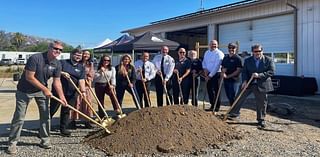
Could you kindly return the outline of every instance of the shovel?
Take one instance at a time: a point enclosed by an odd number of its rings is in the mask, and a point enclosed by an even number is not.
[[[138,110],[141,109],[139,101],[138,101],[134,87],[130,87],[131,90],[134,98],[134,100],[136,103],[135,102],[136,107]],[[126,75],[127,80],[130,85],[131,83],[131,82],[128,75]]]
[[[164,86],[163,86],[166,97],[167,100],[170,106],[172,105],[172,104],[169,98],[168,93],[166,86],[165,84]],[[162,83],[164,79],[163,78],[163,77],[161,72],[160,76]]]
[[[244,92],[252,81],[253,80],[253,76],[251,76],[251,77],[244,88],[243,88],[238,96],[229,109],[223,116],[223,121],[225,121],[228,117],[229,112],[233,109],[239,100],[241,96],[242,96]]]
[[[147,90],[145,82],[142,81],[143,86],[146,98],[147,98],[150,108],[151,106],[151,101]],[[140,72],[141,78],[143,81],[145,78],[143,76],[142,72]],[[141,103],[141,102],[140,101],[140,103]]]
[[[220,96],[222,86],[224,79],[223,77],[220,77],[220,79],[218,91],[215,98],[216,98],[215,101],[212,112],[213,112],[214,115],[216,115],[216,112],[215,111],[218,100]]]
[[[97,122],[85,114],[71,106],[72,105],[66,104],[66,108],[67,107],[76,112],[85,118],[93,123],[94,123],[104,129],[107,133],[108,134],[110,135],[112,133],[105,127],[107,126],[104,126],[101,124]],[[50,97],[61,103],[62,104],[64,103],[58,98],[54,96],[52,96]]]
[[[179,87],[179,93],[182,104],[183,106],[184,104],[184,100],[181,86],[181,82],[179,82],[179,75],[177,71],[176,76],[177,76],[177,80]],[[180,103],[179,102],[179,104],[180,104]]]
[[[61,72],[61,73],[64,77],[68,79],[68,80],[74,87],[78,93],[78,94],[82,95],[81,91],[79,89],[75,83],[74,83],[69,74],[70,73],[65,72]],[[95,110],[85,97],[83,97],[84,102],[86,103],[96,116],[101,123],[103,122],[102,120],[96,112]]]
[[[96,101],[100,107],[103,111],[103,112],[105,115],[104,119],[103,117],[102,119],[103,123],[102,121],[102,125],[106,126],[111,125],[116,121],[114,120],[113,119],[109,117],[101,103],[93,90],[90,85],[88,81],[87,80],[85,81],[88,86],[90,91],[94,97]]]
[[[117,98],[114,90],[110,89],[113,97],[115,98],[116,104],[120,110],[120,114],[118,114],[118,118],[122,118],[126,116],[126,114],[124,114],[120,105]],[[110,87],[111,86],[109,80],[105,74],[106,73],[102,72],[103,75],[107,81],[108,86]]]
[[[192,78],[192,94],[193,92],[192,96],[193,104],[191,104],[195,106],[197,104],[196,101],[195,94],[196,96],[195,89],[195,77],[193,73]]]

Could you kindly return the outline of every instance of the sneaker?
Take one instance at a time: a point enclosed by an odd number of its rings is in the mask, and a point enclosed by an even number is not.
[[[17,149],[16,144],[10,144],[7,149],[6,152],[6,153],[11,154],[16,154],[17,153]]]
[[[38,145],[42,148],[47,149],[51,149],[52,147],[50,143],[46,143],[42,142]]]
[[[260,120],[262,121],[258,121],[258,128],[265,128],[266,126],[266,124],[264,120]]]
[[[228,115],[227,119],[233,121],[239,121],[240,120],[240,116],[234,115]]]
[[[60,131],[60,135],[64,137],[70,137],[71,136],[71,132],[69,130],[63,129],[61,130]]]

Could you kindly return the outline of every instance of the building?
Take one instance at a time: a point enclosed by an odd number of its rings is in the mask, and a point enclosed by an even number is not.
[[[33,54],[37,53],[41,53],[39,52],[27,52],[11,51],[0,51],[0,60],[5,59],[11,59],[11,62],[12,60],[14,64],[26,64],[27,59]],[[58,58],[59,59],[66,59],[70,58],[70,53],[61,53]]]
[[[202,45],[207,45],[209,40],[217,39],[222,46],[220,48],[225,52],[227,52],[225,45],[231,42],[239,42],[239,51],[250,51],[251,44],[260,43],[264,46],[265,55],[272,56],[276,64],[276,75],[315,77],[319,86],[320,84],[320,51],[320,0],[246,0],[239,2],[184,15],[153,22],[149,25],[144,26],[123,31],[123,33],[128,33],[131,35],[139,35],[147,31],[151,31],[169,39],[178,42],[188,49],[194,49],[197,41]],[[201,49],[200,55],[206,49]]]

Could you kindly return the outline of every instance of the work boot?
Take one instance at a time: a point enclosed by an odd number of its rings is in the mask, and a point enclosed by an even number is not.
[[[70,137],[71,136],[71,132],[69,130],[65,129],[61,129],[60,131],[60,135],[66,137]]]
[[[16,144],[10,144],[7,149],[6,152],[6,153],[11,154],[16,154],[17,153],[17,149]]]

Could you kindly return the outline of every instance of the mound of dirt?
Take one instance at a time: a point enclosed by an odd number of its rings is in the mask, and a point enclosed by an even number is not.
[[[113,133],[111,135],[107,135],[103,130],[92,133],[85,138],[84,142],[95,148],[102,150],[109,155],[130,153],[131,154],[152,154],[161,152],[162,153],[174,153],[174,154],[198,152],[207,147],[214,146],[219,143],[228,141],[236,138],[240,138],[234,130],[225,123],[218,119],[213,115],[204,111],[191,106],[164,106],[166,107],[150,108],[146,108],[132,112],[126,117],[118,121],[108,129]]]

